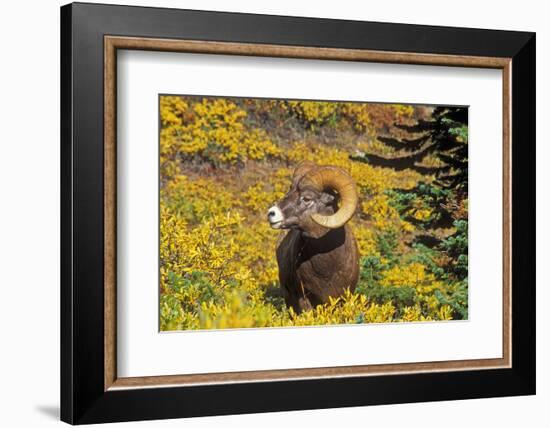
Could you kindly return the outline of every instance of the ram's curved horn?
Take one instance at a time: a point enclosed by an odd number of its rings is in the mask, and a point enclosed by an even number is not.
[[[337,192],[340,198],[340,206],[336,213],[329,215],[324,215],[316,213],[310,217],[318,224],[331,229],[335,229],[340,227],[347,223],[355,213],[358,202],[358,198],[356,185],[353,179],[346,171],[341,168],[333,166],[327,166],[311,169],[303,179],[322,191],[332,190]]]
[[[292,181],[293,183],[297,183],[300,179],[313,170],[320,167],[317,166],[317,165],[312,162],[308,160],[304,160],[299,163],[296,167],[293,174]]]

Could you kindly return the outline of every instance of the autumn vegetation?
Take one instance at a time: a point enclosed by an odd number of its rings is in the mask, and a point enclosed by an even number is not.
[[[468,287],[467,108],[387,104],[166,96],[160,96],[160,312],[161,330],[300,326],[334,324],[456,320],[468,318]],[[357,182],[360,200],[358,210],[350,223],[359,244],[360,260],[360,278],[356,291],[298,315],[284,305],[279,289],[275,249],[281,232],[271,229],[266,219],[267,208],[282,198],[288,189],[294,166],[306,159],[322,165],[337,165],[347,170]]]

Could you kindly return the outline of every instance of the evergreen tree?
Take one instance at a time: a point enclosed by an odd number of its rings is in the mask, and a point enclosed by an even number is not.
[[[373,154],[365,154],[351,157],[355,160],[375,166],[391,168],[398,171],[410,169],[435,178],[429,182],[420,181],[414,189],[393,189],[386,192],[391,197],[391,203],[403,219],[413,224],[424,233],[418,234],[412,244],[417,249],[425,248],[426,253],[432,258],[445,259],[441,271],[434,270],[438,277],[461,281],[467,288],[468,242],[467,234],[468,160],[468,109],[463,107],[435,107],[430,119],[419,119],[414,125],[394,125],[407,132],[408,138],[378,137],[379,141],[398,152],[395,157],[384,157]],[[435,233],[439,229],[449,229],[454,228],[453,233]],[[420,211],[430,214],[418,215]]]
[[[396,124],[395,127],[402,129],[415,137],[409,138],[378,137],[378,140],[387,146],[404,154],[396,157],[390,158],[369,154],[354,157],[355,160],[366,162],[374,166],[389,167],[399,171],[407,169],[411,169],[423,174],[433,174],[437,179],[436,183],[441,187],[467,191],[468,169],[468,136],[467,132],[468,120],[468,110],[463,107],[435,107],[430,120],[419,120],[415,125],[408,125]],[[421,163],[430,155],[436,157],[441,163],[437,166],[425,166]]]
[[[373,154],[362,154],[351,158],[375,166],[385,167],[400,171],[407,169],[414,170],[424,175],[432,175],[436,179],[431,183],[420,182],[414,189],[405,191],[397,189],[390,192],[396,208],[402,213],[407,221],[431,230],[452,227],[455,220],[463,218],[461,214],[457,212],[467,199],[468,187],[468,109],[463,107],[435,107],[430,119],[417,121],[414,125],[394,125],[409,134],[411,138],[378,137],[379,141],[398,152],[397,156],[389,158]],[[410,207],[410,202],[420,200],[434,213],[428,218],[416,219]],[[429,156],[431,161],[429,165],[423,163]]]

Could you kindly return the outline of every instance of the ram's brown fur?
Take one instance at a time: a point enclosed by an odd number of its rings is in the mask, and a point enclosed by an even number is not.
[[[335,298],[344,294],[346,290],[354,291],[358,280],[359,272],[359,256],[357,244],[350,227],[346,223],[353,214],[349,214],[344,224],[339,227],[324,227],[319,224],[319,220],[311,221],[311,212],[297,214],[292,213],[296,216],[293,225],[285,227],[284,222],[282,227],[290,229],[280,241],[276,252],[281,290],[287,306],[291,307],[298,313],[311,309],[318,305],[328,302],[330,296]],[[306,180],[322,168],[308,163],[297,168],[290,191],[278,205],[285,215],[293,210],[292,204],[299,200],[301,193],[311,184]],[[323,189],[318,193],[330,202],[317,205],[317,213],[329,217],[339,210],[337,203],[338,193],[327,197],[327,192],[331,193],[331,189]],[[340,168],[329,167],[334,171]],[[355,191],[355,183],[352,190]]]

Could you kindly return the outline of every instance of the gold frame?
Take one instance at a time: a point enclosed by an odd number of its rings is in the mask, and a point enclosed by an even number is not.
[[[512,176],[511,153],[511,58],[427,54],[274,45],[128,37],[104,36],[104,244],[104,390],[152,387],[179,386],[189,386],[201,384],[211,384],[318,378],[356,377],[360,376],[505,368],[511,368],[511,274],[511,182]],[[116,368],[116,60],[116,53],[118,49],[274,57],[370,62],[471,67],[501,69],[503,74],[503,326],[503,358],[372,365],[217,373],[118,378]]]

